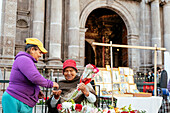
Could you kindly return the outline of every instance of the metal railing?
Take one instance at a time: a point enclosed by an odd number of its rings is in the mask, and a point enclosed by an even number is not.
[[[155,84],[151,83],[144,83],[146,80],[146,75],[139,73],[138,74],[134,76],[134,80],[139,90],[139,91],[143,91],[144,86],[152,86]],[[1,88],[0,87],[1,91],[5,92],[3,91],[5,91],[7,87],[6,87],[9,82],[8,78],[6,76],[8,71],[9,72],[11,71],[11,67],[5,67],[0,69],[2,69],[1,75],[3,76],[1,77],[0,78],[3,80],[0,80]],[[42,75],[46,78],[50,79],[51,80],[53,79],[54,69],[44,68],[38,68],[38,69]],[[36,105],[33,110],[33,113],[47,113],[48,109],[46,105],[43,103],[40,105]],[[50,96],[52,91],[52,88],[42,88],[41,86],[41,88],[44,93],[46,98]],[[100,85],[95,85],[92,83],[95,88],[97,87],[99,88],[98,93],[97,97],[98,96],[99,97],[98,100],[99,98],[98,102],[98,106],[101,107],[100,103],[101,105],[102,103],[102,108],[103,106],[103,100],[101,103],[100,97]],[[58,82],[60,73],[59,69],[56,69],[57,73],[57,77],[55,78],[58,78],[54,81]],[[48,77],[46,76],[46,72],[48,69],[50,73]],[[38,110],[39,106],[41,111],[39,112]]]
[[[6,76],[8,74],[6,73],[11,71],[11,67],[4,67],[2,72],[4,73],[2,73],[3,77],[2,78],[4,79],[0,80],[1,88],[0,88],[3,93],[4,93],[7,87],[6,86],[7,83],[8,85],[9,81]],[[45,102],[42,102],[41,105],[36,105],[33,109],[33,113],[47,113],[48,111],[47,105],[45,105],[46,101],[48,100],[44,100]],[[52,80],[54,72],[54,69],[39,68],[38,70],[39,70],[42,75],[46,78],[50,80]],[[44,94],[45,94],[45,98],[47,99],[47,97],[50,97],[52,90],[52,88],[48,88],[40,87]],[[100,85],[91,85],[96,88],[97,86],[99,90],[98,91],[98,95],[96,96],[100,97]],[[57,69],[57,76],[55,80],[57,83],[59,79],[59,69]],[[46,70],[50,70],[50,73],[48,77],[46,77]],[[100,106],[100,98],[98,98],[98,106]],[[3,111],[1,112],[3,113]]]
[[[1,72],[0,70],[1,74],[2,75],[4,76],[0,78],[3,80],[0,80],[0,87],[1,85],[0,90],[4,93],[7,87],[6,86],[7,83],[8,85],[9,81],[6,77],[7,76],[7,72],[10,72],[11,71],[11,67],[5,67],[1,69],[4,71]],[[41,88],[44,93],[46,98],[51,94],[52,90],[52,88]],[[39,108],[41,109],[41,113],[47,113],[47,106],[43,103],[40,105],[43,107]],[[45,68],[41,69],[43,68],[39,68],[41,74],[46,78],[45,73],[46,69]],[[52,78],[54,70],[52,68],[50,71],[50,75],[48,79],[52,80]],[[39,107],[39,105],[37,105],[36,105],[33,109],[33,113],[39,113],[40,113],[39,111],[37,112],[37,106]],[[58,77],[59,75],[59,70],[57,75]],[[44,108],[45,105],[45,110]]]

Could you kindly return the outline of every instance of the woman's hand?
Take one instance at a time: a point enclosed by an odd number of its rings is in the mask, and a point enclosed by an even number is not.
[[[54,90],[52,91],[55,99],[59,99],[59,98],[61,94],[62,90]]]
[[[81,90],[83,94],[87,97],[89,96],[89,92],[86,88],[86,85],[83,83],[81,83],[77,85],[77,88]]]
[[[40,99],[44,98],[44,95],[42,91],[40,91],[38,97]]]
[[[58,83],[54,82],[53,83],[53,88],[54,86],[57,90],[59,87]]]

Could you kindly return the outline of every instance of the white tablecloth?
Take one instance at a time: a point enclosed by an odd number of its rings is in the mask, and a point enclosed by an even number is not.
[[[158,113],[158,111],[161,105],[162,101],[162,97],[158,97],[152,96],[154,97],[115,97],[117,100],[117,106],[118,108],[122,108],[122,107],[126,106],[127,109],[130,104],[131,104],[132,109],[135,110],[135,109],[138,110],[145,110],[146,112],[147,113]]]

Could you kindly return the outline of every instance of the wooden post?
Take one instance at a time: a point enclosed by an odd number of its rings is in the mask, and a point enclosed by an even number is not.
[[[155,44],[154,58],[154,96],[157,96],[157,72],[156,74],[157,70],[157,44]]]
[[[110,45],[110,49],[111,61],[111,79],[112,91],[112,107],[113,105],[113,59],[112,46],[111,46]],[[110,44],[112,45],[112,41],[110,41]]]

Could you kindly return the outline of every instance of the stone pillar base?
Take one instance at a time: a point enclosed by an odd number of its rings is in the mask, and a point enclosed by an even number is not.
[[[154,65],[152,64],[143,64],[145,65],[140,65],[139,70],[140,72],[144,72],[145,73],[149,71],[153,68]]]
[[[12,66],[14,61],[14,57],[4,56],[0,56],[0,66],[3,67],[9,66],[10,68]]]
[[[41,60],[39,60],[38,63],[35,63],[36,66],[40,68],[42,68],[46,66],[46,64]]]
[[[53,58],[49,58],[47,64],[49,66],[56,66],[64,64],[63,63],[62,64],[61,59]]]

